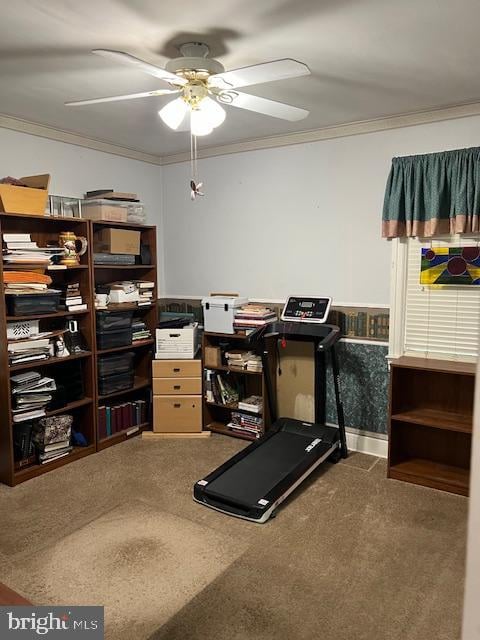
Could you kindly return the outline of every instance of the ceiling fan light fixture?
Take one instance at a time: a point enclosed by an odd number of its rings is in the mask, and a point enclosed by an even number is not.
[[[206,96],[201,102],[199,106],[199,110],[203,115],[203,116],[209,123],[212,128],[215,128],[219,126],[224,122],[226,115],[225,110],[214,100]]]
[[[180,125],[189,109],[189,108],[183,98],[176,98],[176,99],[166,104],[158,113],[163,122],[171,129],[176,130]]]
[[[202,136],[209,135],[214,130],[205,114],[200,109],[196,108],[197,109],[192,109],[190,118],[191,130],[192,135],[197,136]]]

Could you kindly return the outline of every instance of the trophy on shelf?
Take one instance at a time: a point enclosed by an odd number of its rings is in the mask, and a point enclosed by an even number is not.
[[[80,256],[84,255],[87,249],[88,242],[86,238],[82,236],[77,236],[71,231],[62,231],[59,236],[59,246],[64,249],[64,254],[59,263],[69,267],[79,266],[80,262]],[[78,244],[80,248],[77,248]]]

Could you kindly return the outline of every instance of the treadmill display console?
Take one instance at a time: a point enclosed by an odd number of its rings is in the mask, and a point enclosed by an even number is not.
[[[332,300],[330,297],[317,297],[289,296],[282,312],[281,319],[285,321],[295,322],[318,323],[325,323],[327,320]]]

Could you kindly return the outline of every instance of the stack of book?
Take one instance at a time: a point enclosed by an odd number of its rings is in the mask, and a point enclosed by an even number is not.
[[[68,311],[81,311],[87,309],[87,304],[83,302],[83,300],[80,289],[80,282],[65,283],[60,288],[62,292],[60,302],[63,308]]]
[[[226,425],[229,429],[237,433],[248,436],[258,438],[263,435],[264,431],[263,424],[263,419],[259,416],[254,416],[238,412],[232,412],[231,417],[231,421]]]
[[[249,351],[236,350],[225,351],[225,357],[227,361],[227,364],[231,369],[244,370],[246,369],[249,359],[253,356],[253,352]]]
[[[41,419],[33,425],[32,436],[32,440],[34,443],[37,451],[40,464],[45,464],[53,461],[65,456],[69,455],[73,448],[71,445],[71,432],[73,421],[73,417],[65,414]]]
[[[8,343],[8,354],[10,367],[11,366],[18,364],[48,359],[53,354],[53,350],[51,346],[51,341],[49,337],[34,337],[28,339],[12,341]]]
[[[48,288],[52,281],[50,276],[32,271],[18,271],[4,271],[3,278],[5,290],[5,294],[18,293],[26,294],[31,293],[37,294],[51,292]]]
[[[147,412],[147,404],[145,400],[137,400],[111,406],[100,406],[98,409],[98,419],[99,437],[104,438],[114,434],[140,425],[146,423],[148,419]]]
[[[248,360],[246,366],[246,370],[251,372],[260,373],[264,370],[263,369],[262,359],[260,355],[252,354]]]
[[[253,329],[264,326],[269,323],[275,321],[277,318],[276,312],[264,305],[250,303],[241,307],[240,307],[235,311],[234,324],[234,329]]]
[[[8,266],[12,265],[20,269],[24,264],[26,268],[39,267],[47,268],[51,263],[54,256],[58,255],[60,256],[64,254],[64,249],[57,247],[38,247],[37,243],[31,240],[30,234],[16,233],[7,233],[3,235],[3,257],[4,265]]]
[[[207,402],[232,406],[232,405],[236,406],[239,400],[240,394],[239,390],[233,387],[232,384],[228,383],[223,376],[214,371],[209,369],[205,369],[205,397]]]
[[[52,401],[52,394],[56,389],[56,384],[54,379],[42,376],[39,372],[29,371],[11,377],[12,410],[13,418],[13,422],[17,423],[35,419],[44,416],[47,405]]]
[[[135,281],[135,284],[138,290],[139,294],[139,299],[137,303],[138,307],[150,306],[152,303],[154,284],[154,282],[150,281]]]
[[[134,317],[132,323],[132,342],[149,339],[152,335],[148,327],[143,319]]]
[[[248,411],[259,414],[262,413],[263,407],[263,401],[262,397],[256,395],[252,395],[239,401],[238,405],[238,409],[244,411]]]

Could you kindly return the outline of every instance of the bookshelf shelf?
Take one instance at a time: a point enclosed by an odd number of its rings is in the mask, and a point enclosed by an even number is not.
[[[117,264],[113,265],[101,265],[95,264],[94,267],[95,270],[151,270],[155,268],[154,265],[149,264],[149,265],[142,264],[128,265],[121,265]]]
[[[90,310],[88,308],[87,310],[71,311],[59,311],[52,313],[34,315],[34,314],[18,316],[6,316],[6,322],[15,322],[27,320],[35,320],[62,318],[68,316],[79,316],[83,315],[88,314]]]
[[[44,416],[51,416],[60,414],[67,413],[78,408],[83,407],[92,403],[93,399],[90,397],[86,397],[79,400],[69,403],[62,407],[54,410],[46,411]],[[13,425],[18,424],[22,424],[20,423],[13,423]]]
[[[69,455],[45,464],[36,464],[14,471],[14,485],[15,485],[48,472],[85,457],[95,452],[96,448],[95,443],[86,447],[75,447]]]
[[[9,368],[10,372],[12,372],[29,369],[48,366],[79,359],[90,357],[93,353],[90,351],[84,351],[84,352],[67,356],[68,357],[52,357],[47,359],[41,360],[32,361],[10,366]]]
[[[263,418],[265,432],[270,427],[271,421],[265,376],[264,372],[255,372],[234,369],[226,365],[221,365],[214,367],[207,366],[203,359],[202,363],[203,371],[207,370],[236,374],[246,397],[250,395],[260,396],[263,401],[263,409],[261,413],[239,409],[237,405],[232,406],[206,400],[205,385],[205,372],[203,376],[203,428],[221,434],[252,441],[256,439],[254,435],[236,432],[226,427],[230,419],[231,411],[237,411],[252,416]],[[221,343],[232,342],[235,349],[242,349],[242,343],[248,336],[244,333],[226,334],[222,333],[204,332],[203,337],[203,345],[202,354],[206,353],[207,347],[219,347]],[[264,343],[268,353],[269,372],[273,380],[276,374],[277,356],[275,341],[270,338]],[[245,351],[254,351],[255,347],[251,345],[245,345]],[[272,400],[276,404],[276,396]],[[277,388],[274,384],[274,394]]]
[[[110,446],[113,444],[116,444],[132,437],[134,437],[146,430],[151,430],[151,425],[148,421],[139,425],[136,425],[101,439],[98,442],[98,449],[101,450]]]
[[[239,433],[231,430],[226,427],[226,425],[220,422],[212,422],[204,426],[204,429],[217,433],[230,436],[239,439],[251,441],[255,441],[256,438],[253,434],[252,436],[245,434]]]
[[[99,350],[96,352],[99,356],[121,352],[153,345],[154,343],[154,338],[151,339],[141,340],[133,342],[130,344],[125,346]]]
[[[236,373],[236,374],[243,375],[262,376],[264,372],[256,372],[245,370],[241,370],[226,366],[226,365],[214,367],[212,367],[204,365],[206,369],[207,368],[216,371],[216,370],[221,371]]]

